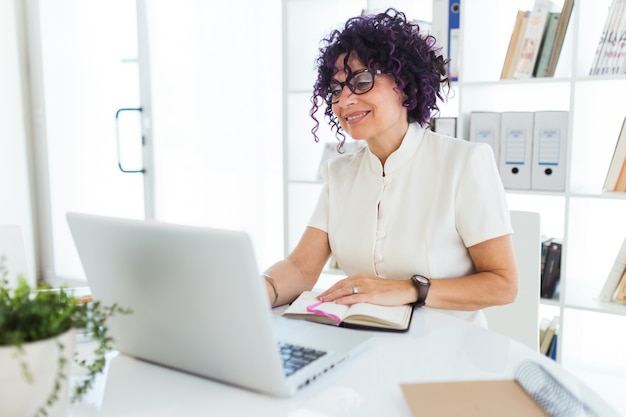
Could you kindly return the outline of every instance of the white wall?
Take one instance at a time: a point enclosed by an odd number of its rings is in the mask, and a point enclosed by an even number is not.
[[[24,65],[19,52],[23,38],[19,35],[20,27],[15,23],[21,21],[22,11],[16,9],[17,2],[13,0],[0,0],[0,224],[16,224],[20,226],[26,249],[27,270],[22,272],[32,281],[35,275],[35,248],[33,234],[33,221],[31,201],[29,165],[27,155],[27,138],[25,106],[23,89],[25,82],[23,69]]]

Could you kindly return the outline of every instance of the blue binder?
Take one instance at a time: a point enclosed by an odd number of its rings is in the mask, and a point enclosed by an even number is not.
[[[449,68],[450,81],[458,81],[459,75],[459,68],[458,68],[461,44],[460,12],[461,10],[460,0],[449,0],[448,21],[448,58],[450,59]]]

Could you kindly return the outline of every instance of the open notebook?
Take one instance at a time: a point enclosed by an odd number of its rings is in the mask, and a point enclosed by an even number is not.
[[[115,348],[125,354],[158,364],[248,389],[279,396],[293,394],[359,350],[371,336],[364,332],[290,320],[272,314],[264,282],[259,275],[251,241],[245,232],[169,224],[159,222],[114,218],[69,212],[67,219],[94,298],[106,304],[116,304],[133,309],[133,314],[111,318],[110,330],[115,340]],[[303,346],[317,359],[310,364],[298,369],[283,366],[280,349],[290,345]]]

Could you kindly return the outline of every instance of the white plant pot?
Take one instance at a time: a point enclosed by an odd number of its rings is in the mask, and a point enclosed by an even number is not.
[[[25,417],[33,417],[46,402],[53,391],[55,379],[58,373],[60,356],[66,359],[62,371],[65,376],[62,382],[57,400],[46,409],[48,417],[55,417],[62,416],[68,404],[68,376],[71,370],[76,343],[75,331],[72,329],[55,338],[24,344],[24,351],[21,355],[14,346],[0,346],[0,392],[2,396],[0,403],[0,416]],[[32,382],[28,382],[24,375],[21,362],[26,363],[32,377]],[[57,340],[63,345],[63,351],[58,350]]]

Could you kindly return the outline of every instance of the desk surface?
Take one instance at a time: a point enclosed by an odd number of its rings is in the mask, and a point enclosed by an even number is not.
[[[403,383],[474,380],[512,379],[518,364],[531,360],[544,366],[571,392],[582,400],[601,417],[619,415],[586,385],[575,378],[555,362],[517,342],[495,333],[439,312],[427,309],[417,309],[414,314],[411,330],[403,334],[376,332],[371,343],[366,349],[291,398],[273,398],[147,363],[124,355],[112,355],[107,372],[97,380],[96,385],[82,403],[69,406],[67,417],[119,417],[123,416],[180,417],[204,415],[221,417],[251,415],[259,416],[318,417],[343,416],[412,416],[399,387]]]

